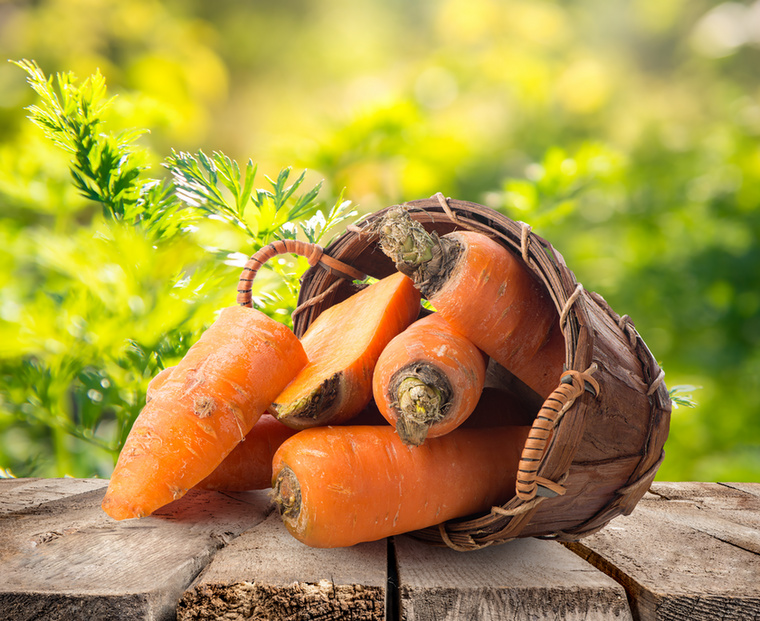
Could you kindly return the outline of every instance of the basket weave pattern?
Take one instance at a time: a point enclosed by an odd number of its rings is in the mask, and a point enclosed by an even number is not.
[[[629,514],[647,490],[663,458],[663,446],[668,435],[671,406],[662,371],[628,316],[618,316],[598,294],[585,290],[567,266],[562,256],[545,240],[534,234],[528,225],[510,219],[482,205],[437,196],[404,204],[414,219],[440,235],[462,228],[488,234],[518,256],[546,287],[557,309],[566,345],[565,376],[541,409],[549,416],[538,416],[533,430],[543,438],[523,450],[523,457],[534,465],[530,483],[518,487],[516,497],[489,512],[412,533],[419,539],[460,550],[471,550],[521,537],[537,536],[569,541],[594,533],[618,515]],[[383,209],[350,228],[323,251],[332,263],[318,262],[303,275],[298,307],[293,315],[295,332],[300,337],[314,318],[325,309],[355,292],[352,282],[337,266],[348,264],[355,272],[381,278],[395,271],[393,263],[379,250],[373,224],[385,213]]]

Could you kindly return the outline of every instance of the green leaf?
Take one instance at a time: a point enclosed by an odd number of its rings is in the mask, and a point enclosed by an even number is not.
[[[697,402],[693,397],[691,393],[702,388],[698,386],[688,385],[677,385],[670,388],[669,394],[675,408],[682,407],[694,408],[697,406]]]
[[[134,143],[143,132],[138,130],[129,130],[113,135],[101,132],[100,127],[104,122],[102,115],[113,100],[106,98],[105,78],[98,71],[78,85],[72,73],[59,73],[55,80],[46,77],[34,61],[22,60],[14,63],[28,73],[28,82],[40,98],[40,102],[27,108],[30,120],[42,129],[47,138],[63,150],[72,153],[71,170],[75,185],[85,198],[102,204],[104,213],[113,220],[123,220],[126,213],[134,213],[133,206],[141,191],[140,178],[143,170],[145,154],[135,148]]]

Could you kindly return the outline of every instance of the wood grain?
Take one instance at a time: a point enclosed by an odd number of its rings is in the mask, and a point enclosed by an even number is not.
[[[634,618],[642,621],[659,620],[710,621],[717,619],[760,619],[760,503],[760,483],[746,483],[737,487],[713,483],[655,483],[630,516],[617,518],[600,532],[567,546],[625,586],[631,601]]]
[[[95,479],[51,478],[45,479],[41,478],[20,479],[0,479],[0,516],[31,509],[47,503],[93,490],[102,489],[108,484],[108,480]]]
[[[261,521],[269,504],[267,497],[251,493],[234,497],[213,492],[190,492],[182,499],[168,505],[150,517],[122,522],[113,521],[100,508],[107,481],[53,479],[0,484],[3,511],[0,517],[0,564],[3,570],[0,585],[0,619],[17,621],[31,619],[59,620],[78,619],[172,619],[180,595],[218,549],[239,533]]]
[[[407,536],[397,537],[390,549],[385,541],[332,550],[307,548],[288,534],[264,491],[232,494],[193,492],[148,518],[117,523],[99,509],[107,481],[68,479],[0,480],[0,621],[92,619],[146,620],[247,619],[297,620],[302,619],[406,620],[511,619],[612,619],[708,621],[715,619],[760,620],[760,483],[654,483],[631,515],[615,518],[600,532],[568,545],[526,537],[467,553],[426,544]],[[573,479],[595,484],[591,471]]]
[[[464,553],[432,546],[404,537],[398,537],[395,542],[400,600],[400,618],[406,621],[475,619],[482,621],[501,619],[524,620],[560,619],[569,620],[624,620],[632,618],[623,588],[557,543],[532,539],[519,539],[501,545]]]
[[[309,548],[292,537],[285,528],[279,515],[275,511],[268,519],[231,542],[218,554],[183,596],[178,607],[178,621],[223,619],[230,621],[253,619],[280,621],[302,619],[372,621],[384,619],[384,604],[386,588],[387,546],[385,541],[361,544],[349,548],[329,549]]]

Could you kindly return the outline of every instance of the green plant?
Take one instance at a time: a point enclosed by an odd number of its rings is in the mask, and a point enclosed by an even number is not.
[[[316,242],[354,213],[341,195],[326,213],[318,201],[321,184],[305,189],[306,171],[291,182],[290,167],[256,188],[256,167],[250,160],[242,174],[237,163],[222,153],[173,153],[162,162],[170,179],[151,177],[149,163],[156,156],[138,141],[145,131],[105,132],[107,112],[114,100],[107,98],[104,78],[98,72],[79,83],[71,72],[47,78],[34,61],[18,61],[40,101],[28,108],[30,121],[42,129],[49,142],[69,154],[72,183],[86,204],[100,205],[100,212],[81,211],[88,221],[64,221],[54,231],[43,221],[23,229],[23,238],[9,253],[18,257],[7,274],[0,324],[4,344],[0,347],[0,426],[27,442],[27,457],[13,458],[13,447],[0,443],[4,473],[83,476],[108,474],[133,422],[143,405],[147,383],[159,370],[176,362],[212,320],[218,308],[234,303],[234,283],[246,256],[277,237],[294,237],[299,231]],[[300,260],[280,261],[257,282],[255,301],[260,310],[286,323],[295,304]]]

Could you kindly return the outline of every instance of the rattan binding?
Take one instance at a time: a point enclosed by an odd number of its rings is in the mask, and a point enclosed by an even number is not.
[[[649,487],[664,457],[663,446],[668,435],[671,406],[662,371],[628,316],[618,316],[600,295],[582,288],[556,248],[533,232],[529,225],[512,220],[486,206],[445,198],[438,194],[431,198],[405,203],[414,218],[440,235],[458,229],[477,230],[494,238],[520,257],[550,293],[558,312],[566,344],[565,374],[535,417],[534,430],[522,454],[532,465],[526,479],[518,483],[515,498],[485,514],[461,519],[413,533],[418,539],[459,550],[473,550],[519,537],[538,536],[573,541],[600,529],[616,516],[630,513]],[[380,279],[396,269],[376,245],[374,225],[386,210],[380,210],[350,228],[323,251],[323,255]],[[350,276],[314,266],[303,275],[294,328],[299,337],[321,311],[350,295],[357,289]]]

